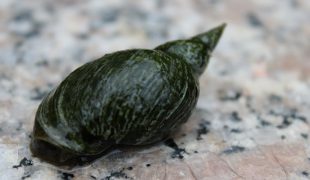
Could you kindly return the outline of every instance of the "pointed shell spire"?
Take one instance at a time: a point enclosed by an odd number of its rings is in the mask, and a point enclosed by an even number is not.
[[[155,48],[156,49],[164,52],[173,56],[177,56],[182,59],[186,61],[192,67],[194,74],[198,77],[203,73],[207,66],[212,52],[218,43],[225,28],[226,24],[225,23],[212,29],[208,31],[197,35],[193,37],[188,39],[171,41],[161,45]]]
[[[206,44],[211,51],[213,51],[218,43],[226,26],[226,23],[223,23],[223,24],[212,29],[204,33],[202,33],[193,37],[192,39],[198,38],[199,39],[205,44]]]

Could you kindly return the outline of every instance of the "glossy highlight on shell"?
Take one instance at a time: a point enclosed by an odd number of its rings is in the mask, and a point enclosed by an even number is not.
[[[219,40],[224,29],[225,24],[188,39],[172,41],[161,45],[152,50],[144,49],[136,49],[124,50],[105,55],[98,59],[85,64],[78,68],[70,74],[54,89],[45,97],[39,106],[36,114],[32,140],[30,147],[33,155],[54,164],[61,165],[90,161],[101,156],[106,152],[120,145],[147,145],[164,140],[175,130],[188,120],[197,102],[199,94],[199,85],[198,78],[204,72],[211,54]]]

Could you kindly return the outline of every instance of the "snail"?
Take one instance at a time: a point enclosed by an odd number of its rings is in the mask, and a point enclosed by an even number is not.
[[[30,147],[33,155],[52,164],[63,165],[74,162],[82,162],[100,157],[107,151],[120,145],[128,145],[133,146],[154,144],[165,139],[181,125],[187,121],[196,105],[199,94],[199,85],[198,78],[204,71],[208,63],[211,54],[218,42],[225,27],[223,24],[203,33],[187,39],[173,41],[160,45],[152,50],[146,49],[135,49],[123,50],[108,54],[96,60],[87,63],[81,66],[68,75],[63,81],[44,98],[37,109]]]

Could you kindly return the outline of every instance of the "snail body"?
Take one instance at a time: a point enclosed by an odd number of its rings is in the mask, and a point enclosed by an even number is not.
[[[117,145],[145,145],[158,142],[166,138],[176,129],[188,119],[197,102],[199,91],[198,77],[202,74],[207,65],[210,54],[216,45],[221,35],[225,25],[221,25],[207,32],[186,40],[179,40],[166,43],[157,47],[153,50],[143,49],[135,49],[119,51],[109,54],[88,63],[78,68],[70,74],[53,90],[45,97],[39,106],[36,114],[32,140],[30,147],[35,156],[55,164],[62,164],[80,157],[97,156]]]

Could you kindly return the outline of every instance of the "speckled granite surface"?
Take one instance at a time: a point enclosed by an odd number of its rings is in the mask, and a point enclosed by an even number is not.
[[[128,1],[115,0],[107,1],[79,1],[67,0],[62,1],[36,0],[0,0],[0,7],[0,179],[166,179],[310,179],[310,60],[310,28],[309,24],[310,10],[310,1],[297,0],[271,1],[272,0],[248,1],[237,0],[231,1],[215,0]],[[44,95],[74,69],[82,64],[112,51],[130,48],[151,48],[165,41],[190,36],[208,29],[223,22],[227,22],[228,26],[225,33],[212,58],[208,70],[200,80],[201,86],[201,94],[196,111],[182,130],[174,135],[172,141],[145,148],[120,150],[96,162],[90,166],[68,172],[60,170],[32,157],[28,149],[29,137],[32,129],[35,111]]]

